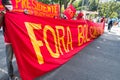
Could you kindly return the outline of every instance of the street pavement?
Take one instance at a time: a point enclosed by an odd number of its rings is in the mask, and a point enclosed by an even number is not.
[[[113,27],[110,33],[107,31],[107,27],[105,27],[105,31],[103,35],[96,39],[81,51],[76,54],[73,58],[66,63],[60,67],[56,69],[37,79],[35,80],[120,80],[120,27]],[[8,76],[7,75],[7,71],[5,57],[5,49],[2,32],[0,30],[0,80],[7,80]],[[19,72],[18,71],[15,57],[14,56],[13,62],[15,70],[15,74],[18,76],[19,76]]]

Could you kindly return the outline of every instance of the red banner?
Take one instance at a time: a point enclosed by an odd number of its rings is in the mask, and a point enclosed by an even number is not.
[[[6,29],[7,27],[6,31],[12,44],[14,50],[18,65],[18,70],[19,68],[20,75],[22,78],[22,80],[33,80],[42,75],[60,66],[66,62],[73,57],[76,53],[82,49],[92,41],[96,38],[103,33],[103,27],[104,27],[102,23],[98,24],[88,21],[85,20],[81,21],[69,20],[65,20],[49,18],[45,18],[27,15],[26,15],[22,13],[8,13],[5,15]]]
[[[69,4],[69,8],[68,6],[64,12],[65,16],[66,15],[68,19],[72,19],[74,16],[76,12],[76,10],[72,4],[70,6]]]
[[[0,11],[4,10],[4,8],[1,2],[3,0],[0,0]]]
[[[55,17],[59,17],[60,13],[59,15],[60,11],[59,8],[59,4],[46,4],[39,2],[36,0],[12,0],[13,6],[14,7],[13,11],[20,12],[24,12],[26,9],[29,13],[29,14],[37,16],[48,17],[53,17],[51,18]]]

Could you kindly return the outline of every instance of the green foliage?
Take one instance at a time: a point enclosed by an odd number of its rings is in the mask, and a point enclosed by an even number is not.
[[[37,1],[42,2],[48,4],[54,3],[52,4],[58,3],[60,4],[61,7],[63,4],[64,8],[67,8],[68,5],[73,3],[73,2],[77,0],[39,0]]]
[[[81,10],[83,8],[79,6],[82,6],[82,0],[76,0],[76,2],[75,0],[73,4],[76,9],[77,10]]]
[[[48,4],[52,1],[50,0],[37,0],[40,2]]]
[[[116,2],[108,2],[104,3],[101,3],[98,9],[100,16],[111,17],[111,18],[114,17],[118,17],[118,14],[120,13],[118,13],[120,9],[120,3]]]
[[[97,11],[99,0],[89,0],[89,10],[92,11]]]
[[[117,12],[113,12],[109,17],[111,18],[115,18],[118,17],[118,13]]]

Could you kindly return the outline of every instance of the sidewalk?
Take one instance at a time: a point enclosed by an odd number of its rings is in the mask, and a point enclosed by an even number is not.
[[[53,71],[35,80],[120,80],[120,27],[113,27],[110,33],[107,31],[107,27],[105,27],[105,31],[103,35],[98,38],[86,47],[81,51],[75,55],[72,59],[65,64]],[[0,80],[7,80],[6,74],[4,74],[0,69]],[[5,62],[2,67],[2,69],[6,71],[6,67]],[[19,76],[17,69],[17,65],[15,68],[15,73]],[[4,62],[5,57],[5,55],[3,59],[0,58],[0,62],[2,62],[1,60],[3,60]],[[1,53],[0,51],[0,56],[4,53]],[[14,64],[16,64],[15,59],[14,60]],[[2,44],[3,44],[3,40],[2,42],[0,42]],[[3,48],[5,47],[1,47],[1,49]],[[0,38],[1,40],[1,36]],[[2,73],[3,75],[1,75]]]

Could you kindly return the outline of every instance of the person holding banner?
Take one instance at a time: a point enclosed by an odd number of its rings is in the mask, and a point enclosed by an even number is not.
[[[7,68],[8,70],[9,80],[19,80],[19,78],[13,74],[14,70],[13,69],[12,61],[13,57],[13,51],[12,46],[8,38],[5,27],[4,20],[4,15],[6,12],[7,11],[12,11],[13,8],[12,3],[10,0],[2,0],[2,4],[5,9],[6,10],[1,11],[0,23],[1,25],[0,26],[3,26],[4,37],[5,41],[5,45],[6,51],[5,49],[6,55]]]

